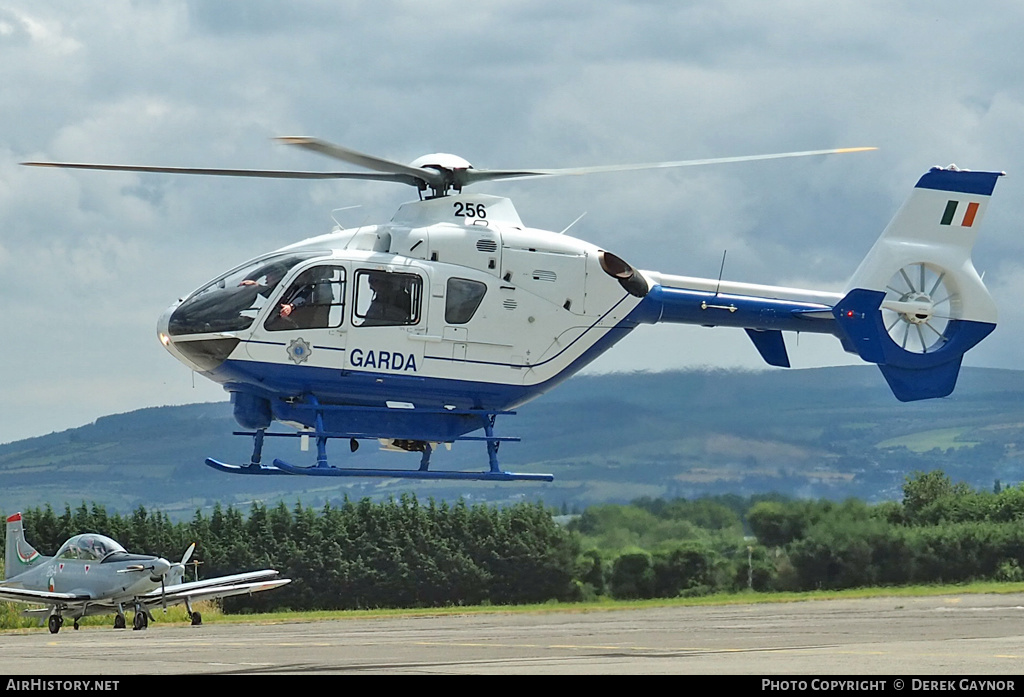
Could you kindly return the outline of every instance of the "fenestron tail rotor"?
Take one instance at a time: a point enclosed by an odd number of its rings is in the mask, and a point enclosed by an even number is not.
[[[948,341],[947,332],[950,321],[957,318],[960,311],[959,297],[950,275],[939,267],[922,262],[905,265],[893,275],[886,286],[886,295],[881,307],[884,324],[889,335],[895,343],[908,352],[917,353],[928,353],[939,349]]]
[[[445,153],[423,156],[408,165],[360,152],[315,138],[300,136],[279,137],[279,141],[371,170],[367,172],[333,172],[207,168],[30,161],[21,163],[30,166],[150,173],[189,174],[294,179],[342,179],[391,181],[413,186],[421,192],[428,190],[436,197],[459,191],[465,186],[479,182],[514,179],[581,175],[683,167],[859,152],[877,149],[872,147],[843,148],[718,158],[673,161],[649,163],[551,169],[478,170],[461,157]]]

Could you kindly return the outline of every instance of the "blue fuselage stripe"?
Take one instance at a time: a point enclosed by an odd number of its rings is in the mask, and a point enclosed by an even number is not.
[[[400,374],[229,359],[205,376],[224,385],[226,390],[252,393],[272,400],[286,394],[300,395],[315,391],[321,401],[381,407],[387,401],[408,401],[425,408],[442,408],[452,406],[462,409],[478,409],[496,411],[512,409],[548,391],[580,370],[620,340],[640,323],[636,318],[639,307],[615,326],[601,330],[595,321],[588,331],[603,331],[593,343],[555,376],[536,384],[512,384]],[[499,367],[514,368],[513,364],[491,364]]]

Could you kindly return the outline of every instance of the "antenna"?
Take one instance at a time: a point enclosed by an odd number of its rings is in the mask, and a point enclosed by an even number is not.
[[[723,255],[715,293],[716,297],[719,295],[720,287],[724,271],[724,267],[726,259],[727,250],[723,250]]]
[[[333,209],[331,212],[331,217],[341,231],[347,229],[340,223],[335,215],[337,213],[343,211],[355,209],[361,207],[361,205],[358,204],[354,205]]]

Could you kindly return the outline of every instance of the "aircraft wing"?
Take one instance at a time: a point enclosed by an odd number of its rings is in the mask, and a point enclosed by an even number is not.
[[[55,605],[78,602],[86,602],[92,599],[91,595],[52,592],[0,586],[0,600]]]
[[[279,574],[277,570],[268,569],[212,578],[169,586],[162,590],[158,588],[138,596],[142,599],[156,599],[165,598],[169,599],[174,595],[180,595],[185,598],[189,591],[218,587],[225,587],[237,584],[252,582],[276,578]]]
[[[212,586],[182,590],[177,586],[170,587],[163,597],[158,593],[145,595],[145,602],[151,606],[180,603],[187,601],[194,601],[220,598],[238,595],[244,595],[273,589],[290,583],[292,579],[275,579],[269,580],[245,583]]]
[[[150,607],[249,594],[273,589],[290,583],[291,579],[275,578],[280,574],[275,570],[263,570],[219,577],[169,586],[163,589],[156,589],[140,596],[139,599],[146,605]]]

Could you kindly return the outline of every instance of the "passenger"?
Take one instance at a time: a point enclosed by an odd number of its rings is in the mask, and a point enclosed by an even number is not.
[[[369,276],[369,286],[373,292],[373,296],[365,317],[368,324],[388,325],[405,324],[411,320],[411,297],[407,283],[401,278],[385,273],[376,273]]]

